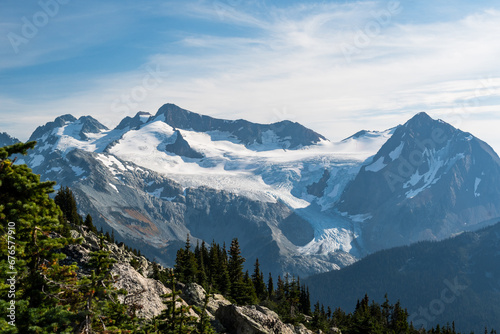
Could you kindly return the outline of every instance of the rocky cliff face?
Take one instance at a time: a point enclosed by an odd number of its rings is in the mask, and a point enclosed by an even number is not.
[[[115,244],[104,241],[104,249],[109,251],[112,258],[116,260],[112,268],[111,273],[116,279],[114,286],[118,289],[124,289],[128,292],[126,296],[119,296],[120,302],[129,305],[139,305],[137,312],[137,316],[144,318],[151,318],[160,314],[165,307],[161,297],[162,295],[172,292],[158,281],[148,278],[152,273],[153,267],[152,263],[142,256],[137,256],[126,250],[124,246],[119,246]],[[83,244],[74,244],[68,246],[62,250],[67,256],[63,263],[77,263],[80,275],[88,275],[91,268],[86,267],[90,257],[90,252],[100,249],[100,241],[94,233],[90,232],[84,227],[79,226],[76,230],[71,231],[73,238],[84,238]],[[134,261],[134,267],[130,264]]]

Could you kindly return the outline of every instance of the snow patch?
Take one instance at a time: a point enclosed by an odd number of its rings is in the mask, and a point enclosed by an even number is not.
[[[475,182],[474,189],[474,193],[475,197],[479,197],[480,195],[481,194],[477,192],[478,185],[480,184],[481,180],[481,178],[476,177]]]
[[[365,167],[365,170],[371,172],[377,172],[381,170],[387,166],[388,165],[384,163],[384,157],[380,157],[377,161],[368,166]]]
[[[44,156],[40,155],[35,155],[31,161],[30,166],[30,168],[34,168],[39,166],[45,160]]]
[[[404,142],[401,142],[400,145],[391,152],[390,151],[389,156],[392,160],[393,161],[399,158],[402,152],[404,146]]]
[[[164,189],[164,187],[161,187],[157,189],[152,192],[149,192],[147,193],[155,197],[160,198],[160,196]]]
[[[143,114],[139,115],[139,118],[142,123],[146,123],[149,119],[151,115],[147,114]]]
[[[117,188],[114,184],[110,183],[107,183],[117,192],[119,192]]]
[[[349,217],[353,222],[362,223],[374,217],[370,214],[358,214],[356,215],[350,215]]]
[[[80,176],[85,173],[85,170],[80,167],[76,166],[71,166],[71,167],[74,172],[76,176]]]
[[[101,161],[104,165],[108,167],[108,168],[114,176],[115,175],[126,170],[126,167],[115,157],[111,155],[99,154],[98,154],[96,158],[97,160]]]

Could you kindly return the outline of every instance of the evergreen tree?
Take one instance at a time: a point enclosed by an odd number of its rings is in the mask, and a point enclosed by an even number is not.
[[[191,333],[195,330],[196,322],[196,317],[189,315],[190,306],[182,305],[182,299],[179,297],[180,293],[176,289],[177,282],[174,273],[170,272],[169,277],[169,283],[168,285],[172,287],[171,292],[162,296],[165,300],[164,302],[167,307],[158,317],[159,325],[158,327],[161,333],[178,334]]]
[[[64,219],[65,219],[76,225],[81,225],[83,222],[82,217],[78,213],[76,201],[72,191],[68,187],[64,187],[59,190],[54,199],[56,203],[62,210]]]
[[[207,282],[207,277],[205,267],[204,257],[201,252],[201,250],[198,251],[198,256],[196,257],[197,263],[197,277],[196,282],[203,287],[206,288],[208,287]]]
[[[274,285],[271,272],[269,272],[268,285],[267,284],[268,294],[268,295],[271,300],[274,296]]]
[[[111,270],[112,264],[116,262],[110,255],[109,251],[104,250],[104,238],[101,238],[100,250],[91,252],[88,265],[91,270],[91,275],[80,280],[79,285],[84,296],[84,304],[83,309],[84,317],[79,327],[85,333],[100,332],[107,331],[108,333],[117,332],[126,328],[130,321],[128,314],[126,305],[119,303],[118,298],[118,293],[124,293],[124,291],[118,291],[113,285],[115,279],[111,274]]]
[[[254,286],[257,297],[261,301],[266,299],[268,294],[267,295],[267,290],[263,275],[260,269],[260,265],[257,257],[254,267],[254,271],[252,275],[252,279],[253,285]]]
[[[228,269],[228,273],[231,280],[230,293],[230,297],[238,303],[244,305],[248,299],[246,284],[244,281],[243,272],[243,264],[245,260],[241,255],[238,241],[236,238],[232,240],[231,245],[229,250]]]
[[[84,224],[88,229],[96,234],[97,234],[97,230],[95,226],[93,224],[93,220],[91,215],[89,214],[88,213],[85,219]]]
[[[206,293],[203,306],[199,313],[200,318],[196,330],[197,328],[196,333],[201,334],[215,334],[215,331],[211,324],[209,314],[208,316],[207,308],[211,294],[210,288]]]
[[[62,212],[48,195],[53,191],[54,182],[40,182],[40,177],[32,172],[26,165],[15,165],[10,157],[15,154],[25,154],[35,146],[35,142],[17,144],[0,148],[0,236],[0,314],[0,331],[7,331],[23,333],[29,333],[32,329],[41,332],[53,332],[54,328],[70,322],[72,315],[52,298],[47,298],[43,291],[47,290],[47,280],[57,280],[62,279],[60,273],[64,272],[71,276],[74,271],[74,267],[67,266],[49,273],[52,277],[42,275],[43,266],[58,266],[58,261],[65,256],[55,251],[73,241],[67,237],[55,238],[50,237],[51,232],[63,233],[65,225],[61,220]],[[14,327],[8,324],[8,308],[11,300],[15,300],[16,315]],[[15,272],[16,288],[15,298],[9,298],[9,285],[6,280],[12,277]]]
[[[225,296],[229,296],[231,290],[232,284],[227,264],[227,259],[220,259],[220,267],[219,265],[220,271],[217,283],[217,288],[221,294]]]
[[[242,280],[243,276],[243,264],[246,260],[241,256],[241,252],[237,238],[232,240],[231,245],[229,251],[228,270],[232,281],[235,282]]]

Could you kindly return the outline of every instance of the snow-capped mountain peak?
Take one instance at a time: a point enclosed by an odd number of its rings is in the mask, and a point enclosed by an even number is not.
[[[489,195],[500,200],[500,166],[498,157],[488,145],[470,134],[457,129],[442,121],[433,119],[425,113],[419,113],[403,125],[397,128],[392,136],[381,148],[374,157],[367,161],[351,184],[347,186],[338,207],[340,211],[352,214],[367,214],[373,217],[366,224],[372,249],[378,249],[431,238],[440,239],[467,228],[490,220],[500,216],[500,206],[491,206],[491,199],[479,198],[481,193],[478,189],[487,177],[490,190]],[[391,244],[382,238],[383,232],[393,236]]]
[[[250,253],[268,258],[266,271],[288,271],[305,277],[311,273],[339,268],[374,250],[430,238],[440,239],[500,216],[500,159],[486,143],[441,121],[435,121],[424,113],[417,114],[405,124],[381,132],[364,130],[339,142],[333,142],[297,123],[286,121],[270,124],[259,124],[241,120],[223,120],[191,112],[167,103],[154,115],[144,112],[125,118],[111,131],[92,118],[64,115],[38,128],[31,137],[39,142],[37,147],[24,161],[43,177],[71,187],[79,197],[83,212],[92,212],[99,225],[113,229],[131,244],[144,245],[155,256],[162,256],[167,264],[176,254],[165,255],[161,245],[180,245],[188,232],[195,238],[222,243],[237,237]]]
[[[306,146],[313,145],[327,139],[323,136],[297,123],[286,121],[270,124],[261,124],[249,122],[245,120],[226,120],[198,114],[181,108],[173,104],[165,104],[158,111],[154,118],[156,120],[161,120],[168,124],[174,128],[199,132],[207,133],[211,135],[213,140],[217,140],[221,133],[225,133],[226,140],[230,138],[236,143],[240,143],[253,150],[259,151],[277,149],[299,149]]]

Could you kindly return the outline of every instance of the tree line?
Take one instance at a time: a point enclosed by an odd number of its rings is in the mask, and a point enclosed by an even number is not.
[[[244,264],[246,260],[241,254],[238,238],[233,239],[227,251],[225,244],[221,245],[213,241],[208,248],[203,240],[192,249],[189,234],[186,240],[185,247],[178,250],[175,262],[174,272],[179,281],[186,283],[194,282],[214,293],[220,293],[231,301],[239,305],[261,304],[267,306],[277,312],[285,321],[297,323],[304,319],[303,315],[311,315],[311,306],[308,288],[300,282],[300,278],[290,277],[287,273],[283,278],[278,275],[276,285],[270,272],[267,277],[267,284],[257,257],[252,274],[244,270]]]

